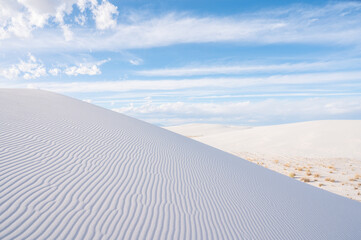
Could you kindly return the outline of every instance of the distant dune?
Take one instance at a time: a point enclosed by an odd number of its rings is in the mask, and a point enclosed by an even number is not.
[[[308,185],[193,140],[141,121],[71,98],[39,90],[0,90],[0,239],[361,239],[361,204],[357,202]]]
[[[361,201],[361,120],[325,120],[323,121],[316,121],[277,125],[272,126],[252,127],[228,126],[209,124],[190,124],[171,127],[167,127],[167,129],[192,138],[196,140],[257,163],[276,171],[287,175],[294,174],[296,179],[308,178],[310,184],[321,187],[328,190]]]

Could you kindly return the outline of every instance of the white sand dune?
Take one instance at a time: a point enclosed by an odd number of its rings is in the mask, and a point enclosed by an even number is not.
[[[315,121],[287,124],[257,127],[226,126],[209,124],[190,124],[165,128],[173,131],[196,139],[202,142],[232,151],[244,151],[261,152],[268,155],[285,155],[293,157],[305,157],[303,156],[318,158],[344,158],[357,159],[361,162],[361,120],[325,120],[321,121]]]
[[[80,101],[52,93],[36,90],[0,90],[0,239],[361,239],[361,204],[357,202],[302,183],[206,145],[144,122]]]
[[[309,178],[309,183],[315,186],[319,186],[332,192],[361,201],[361,120],[324,120],[269,126],[253,127],[226,126],[210,124],[191,124],[169,127],[167,129],[192,138],[196,140],[249,160],[260,164],[278,172],[288,175],[292,173],[296,175],[296,179],[300,179]],[[334,182],[324,181],[327,179],[334,179]],[[318,178],[313,177],[314,173],[320,175]]]

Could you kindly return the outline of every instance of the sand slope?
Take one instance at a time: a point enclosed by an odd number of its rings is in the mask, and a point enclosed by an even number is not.
[[[0,239],[361,239],[361,203],[304,184],[211,147],[138,120],[76,100],[56,94],[35,90],[0,90]]]

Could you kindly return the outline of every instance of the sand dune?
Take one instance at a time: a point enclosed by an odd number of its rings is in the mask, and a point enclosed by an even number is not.
[[[169,127],[167,129],[192,138],[196,140],[220,149],[259,164],[286,175],[294,174],[296,179],[309,179],[309,184],[316,186],[320,186],[324,189],[354,199],[361,201],[361,120],[325,120],[323,121],[316,121],[257,127],[249,127],[227,126],[208,124],[191,124]]]
[[[361,207],[360,203],[305,184],[193,140],[129,117],[83,102],[56,94],[37,90],[0,90],[0,239],[361,239]]]

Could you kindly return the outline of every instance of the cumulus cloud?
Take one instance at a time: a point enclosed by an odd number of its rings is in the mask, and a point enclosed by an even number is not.
[[[0,76],[4,77],[8,79],[26,79],[24,80],[40,78],[49,74],[52,76],[57,76],[62,73],[70,76],[87,75],[97,75],[101,74],[100,66],[107,62],[111,59],[107,59],[95,62],[85,62],[70,66],[62,67],[54,67],[47,69],[45,65],[29,52],[27,61],[21,60],[17,64],[13,64],[6,68],[0,69]],[[33,84],[35,87],[36,83]]]
[[[58,68],[53,68],[48,71],[51,75],[56,76],[60,74],[61,70]]]
[[[75,17],[74,22],[77,22],[81,26],[85,25],[86,17],[84,14],[86,9],[89,9],[95,19],[97,28],[102,30],[109,28],[113,28],[117,25],[116,16],[118,14],[117,7],[105,0],[103,0],[99,5],[97,0],[65,0],[61,1],[45,0],[30,1],[28,0],[16,0],[12,1],[4,0],[0,0],[0,40],[8,38],[12,36],[23,38],[29,38],[34,30],[43,28],[50,23],[56,23],[62,29],[65,40],[68,41],[72,40],[72,32],[69,24],[65,23],[64,17],[70,15],[73,11],[74,6],[78,7],[82,14]]]
[[[68,75],[76,76],[80,74],[81,75],[97,75],[101,74],[101,72],[97,65],[94,65],[88,66],[80,64],[79,66],[74,66],[66,68],[64,72]]]
[[[67,67],[64,71],[65,74],[68,75],[72,76],[83,75],[97,75],[101,74],[101,70],[100,70],[99,66],[111,60],[109,59],[105,60],[104,60],[94,63],[81,63],[76,66]]]
[[[85,15],[77,15],[79,16],[75,17],[75,20],[78,24],[82,26],[86,24],[85,23],[87,19]]]
[[[0,72],[0,75],[8,79],[13,79],[17,78],[20,74],[20,70],[19,69],[16,65],[12,65],[11,67],[4,69],[3,68]]]
[[[36,29],[44,27],[49,21],[53,16],[58,23],[63,23],[63,18],[64,14],[72,11],[72,5],[77,2],[74,0],[57,1],[43,0],[32,1],[22,0],[12,1],[0,0],[0,28],[2,33],[2,39],[7,38],[13,35],[17,37],[26,38],[31,36],[31,32]]]
[[[47,75],[45,66],[40,62],[31,54],[29,52],[28,56],[28,60],[26,61],[21,60],[18,64],[11,65],[10,67],[4,69],[0,69],[0,75],[8,79],[14,79],[19,78],[19,77],[27,80],[29,79],[33,79],[41,77]]]
[[[96,23],[96,27],[101,30],[103,30],[116,27],[117,22],[115,18],[118,13],[117,8],[117,7],[107,1],[103,1],[101,4],[94,7],[93,12],[94,18]]]

